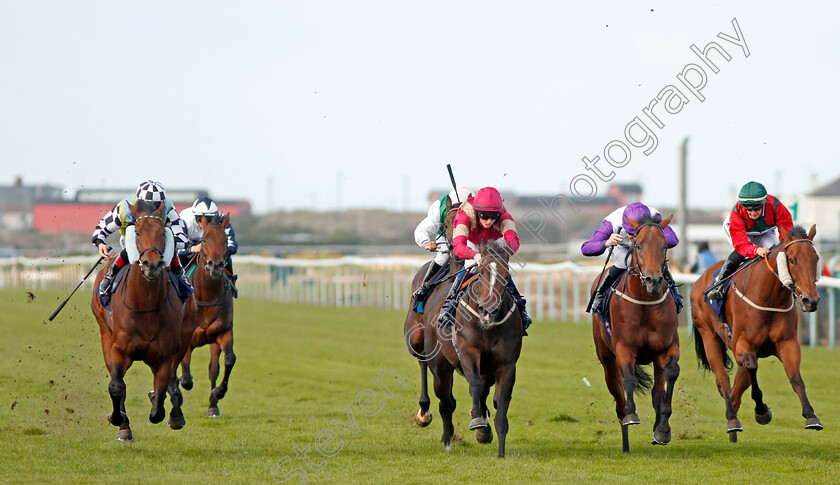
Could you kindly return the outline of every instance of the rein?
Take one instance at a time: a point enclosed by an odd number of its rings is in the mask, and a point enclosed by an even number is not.
[[[628,301],[635,304],[648,306],[657,305],[665,301],[670,292],[666,288],[662,295],[658,300],[652,301],[639,300],[632,297],[621,291],[616,287],[614,290],[615,294]],[[629,265],[627,269],[628,274],[642,280],[644,277],[641,272],[637,254],[638,247],[634,238],[632,248],[632,257],[633,265]],[[641,229],[647,226],[654,226],[660,229],[664,233],[664,229],[656,223],[645,223],[637,227],[636,231],[636,235],[640,234]],[[662,264],[663,270],[667,263],[667,258]],[[625,289],[626,287],[626,278],[625,280]]]
[[[202,231],[202,239],[200,240],[201,248],[195,259],[195,266],[209,272],[210,271],[207,267],[207,258],[204,252],[205,245],[204,247],[205,240],[203,234],[208,228],[214,227],[221,228],[221,223],[208,224]],[[199,301],[196,299],[197,306],[202,307],[220,306],[227,302],[230,291],[226,272],[222,269],[222,274],[224,282],[223,286],[224,290],[220,300],[212,303]],[[204,259],[204,265],[200,264],[200,260]]]

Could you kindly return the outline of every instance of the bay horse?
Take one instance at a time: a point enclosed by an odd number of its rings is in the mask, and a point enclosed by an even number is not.
[[[628,426],[640,423],[633,394],[652,388],[652,402],[655,413],[652,444],[667,445],[671,440],[670,418],[672,411],[672,400],[675,384],[680,372],[677,307],[662,276],[666,263],[667,246],[664,231],[673,217],[661,221],[645,216],[637,221],[627,219],[637,235],[631,237],[631,257],[627,272],[622,276],[609,303],[610,330],[596,313],[592,311],[593,333],[597,356],[604,369],[606,384],[616,403],[616,413],[622,428],[622,452],[629,452]],[[653,383],[649,374],[640,366],[652,363],[654,368]],[[597,288],[594,282],[592,292]]]
[[[190,367],[192,349],[210,344],[209,378],[211,388],[207,417],[220,417],[218,401],[224,397],[228,389],[228,380],[236,360],[233,350],[233,294],[229,277],[224,268],[227,256],[227,237],[225,230],[230,222],[230,213],[223,216],[216,216],[211,220],[199,223],[203,228],[199,251],[195,259],[195,265],[188,268],[188,275],[195,290],[196,302],[198,309],[197,325],[191,339],[191,343],[181,363],[182,373],[179,379],[182,386],[187,390],[193,389],[193,382]],[[221,384],[216,386],[220,370],[219,358],[223,349],[225,353],[225,369]]]
[[[499,438],[498,458],[505,457],[506,436],[509,428],[507,416],[516,374],[516,365],[522,346],[523,326],[516,304],[506,288],[509,271],[509,248],[492,247],[482,244],[480,248],[482,257],[476,274],[468,281],[465,294],[458,305],[451,327],[438,327],[436,314],[427,315],[424,336],[424,350],[428,366],[434,377],[434,391],[440,402],[439,409],[443,423],[442,441],[446,450],[450,450],[454,431],[452,417],[456,404],[452,391],[453,374],[456,370],[466,378],[472,400],[470,430],[476,430],[476,439],[481,443],[492,443],[493,435],[489,423],[490,413],[486,403],[491,387],[495,385],[493,404],[497,411],[493,421]],[[446,295],[442,290],[430,296],[429,308],[441,308]]]
[[[129,206],[135,220],[136,248],[139,254],[139,261],[130,264],[124,275],[123,280],[111,297],[111,311],[103,308],[97,293],[98,284],[117,256],[112,256],[105,268],[98,273],[95,281],[91,307],[99,325],[104,359],[111,378],[108,388],[114,410],[108,415],[108,421],[119,428],[117,439],[121,441],[134,441],[125,407],[126,391],[124,376],[134,361],[142,361],[150,367],[154,377],[153,391],[149,393],[151,408],[149,419],[152,423],[160,423],[165,415],[164,404],[165,396],[169,391],[172,405],[169,421],[171,429],[180,429],[186,424],[181,408],[183,399],[175,380],[175,370],[188,348],[195,323],[196,305],[192,294],[183,303],[168,275],[163,257],[166,250],[165,205],[161,204],[155,211],[147,201],[137,201],[137,207]]]
[[[427,297],[424,306],[424,313],[418,313],[411,309],[415,306],[415,299],[411,297],[409,304],[409,308],[404,325],[404,338],[406,347],[410,354],[417,359],[421,370],[420,407],[415,416],[415,421],[419,427],[427,427],[432,422],[432,414],[429,409],[431,401],[428,393],[427,374],[428,367],[427,363],[431,355],[426,355],[424,338],[427,320],[431,322],[429,329],[434,332],[438,331],[436,320],[456,273],[462,269],[465,261],[455,255],[451,245],[454,219],[457,213],[458,208],[452,208],[452,201],[447,197],[446,204],[447,216],[445,217],[443,234],[448,242],[446,251],[449,255],[449,268],[444,280],[434,287]],[[412,295],[418,289],[422,283],[428,268],[433,262],[429,261],[422,266],[415,275],[412,281],[411,290]],[[440,293],[436,299],[431,297],[436,293]]]
[[[789,234],[781,227],[781,242],[770,251],[763,265],[757,257],[738,270],[732,278],[732,286],[726,295],[725,308],[726,325],[722,322],[704,300],[703,290],[714,280],[714,273],[723,263],[715,263],[703,273],[691,290],[692,319],[694,326],[695,349],[700,363],[705,369],[714,372],[718,389],[725,402],[728,434],[731,442],[737,442],[737,433],[744,430],[737,416],[743,393],[752,385],[751,396],[755,403],[755,420],[764,426],[772,420],[772,413],[764,401],[757,379],[758,358],[775,356],[781,361],[793,389],[800,399],[806,429],[821,430],[822,426],[807,397],[804,383],[800,373],[801,351],[798,339],[798,317],[794,301],[799,300],[804,312],[816,311],[820,297],[815,283],[820,274],[818,266],[819,256],[813,245],[816,227],[812,226],[807,236],[802,226],[793,226]],[[734,384],[731,388],[727,369],[732,369],[732,361],[727,352],[727,347],[733,351],[737,367]],[[791,280],[788,288],[781,283],[788,273]]]

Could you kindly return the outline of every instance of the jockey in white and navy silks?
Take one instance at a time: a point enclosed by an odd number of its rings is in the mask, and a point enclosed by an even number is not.
[[[586,256],[599,256],[610,246],[615,246],[611,256],[615,263],[609,270],[598,287],[594,296],[592,308],[598,308],[603,298],[604,293],[627,268],[631,257],[629,244],[623,235],[635,235],[635,231],[626,220],[631,219],[637,221],[644,216],[649,216],[658,221],[662,220],[659,211],[640,202],[636,202],[617,209],[604,218],[600,226],[593,234],[581,247],[582,254]],[[678,237],[669,225],[664,231],[667,247],[673,249],[679,242]],[[663,273],[670,287],[674,283],[666,266]]]
[[[118,202],[98,223],[92,235],[92,242],[97,248],[100,256],[107,260],[109,249],[105,242],[110,235],[119,230],[121,234],[120,240],[121,250],[116,260],[101,282],[99,287],[100,293],[104,294],[108,291],[113,278],[119,270],[128,263],[128,255],[125,246],[124,236],[126,228],[134,223],[134,218],[128,206],[134,206],[141,200],[157,205],[162,204],[167,205],[165,222],[165,226],[171,229],[174,239],[176,251],[183,248],[188,241],[184,225],[175,207],[166,198],[163,186],[158,182],[148,180],[139,184],[135,195]],[[183,270],[177,257],[173,257],[169,269],[179,277],[179,282],[189,288],[189,284],[183,277]]]
[[[214,201],[208,197],[201,197],[195,201],[191,207],[188,207],[181,211],[179,215],[186,228],[186,233],[188,240],[183,250],[178,253],[184,259],[192,254],[200,251],[201,242],[203,235],[203,229],[201,225],[204,221],[211,222],[214,218],[218,218],[218,222],[222,222],[222,215],[218,212],[218,208]],[[227,237],[227,248],[226,267],[230,270],[230,256],[237,253],[238,249],[238,245],[233,227],[229,222],[225,229],[225,233]]]
[[[477,192],[475,196],[462,203],[455,218],[452,243],[455,255],[465,260],[465,267],[457,275],[439,315],[437,320],[442,324],[450,321],[458,288],[466,273],[480,262],[482,257],[479,251],[481,243],[490,243],[505,244],[511,255],[519,249],[520,243],[513,218],[506,210],[500,193],[494,187],[484,187]],[[518,291],[510,275],[507,277],[507,289],[513,297],[519,310],[524,330],[532,323],[527,313],[525,300]]]
[[[472,190],[466,187],[461,186],[433,202],[430,207],[426,216],[417,226],[414,232],[415,243],[429,251],[438,251],[429,267],[420,286],[412,295],[416,301],[424,300],[433,287],[430,283],[449,260],[448,242],[444,233],[444,226],[447,215],[447,199],[449,200],[451,209],[457,209],[461,204],[473,196]]]

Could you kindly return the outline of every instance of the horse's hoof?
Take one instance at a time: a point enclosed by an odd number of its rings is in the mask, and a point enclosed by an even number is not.
[[[448,452],[452,450],[451,444],[445,444],[444,446],[444,450]]]
[[[772,420],[773,416],[772,412],[768,406],[766,413],[762,415],[757,413],[755,415],[755,419],[758,424],[763,425],[769,424]]]
[[[127,417],[125,413],[120,412],[118,416],[116,416],[112,413],[108,413],[107,419],[109,423],[115,426],[121,426],[124,422]]]
[[[821,430],[823,429],[823,425],[822,425],[820,420],[816,417],[812,417],[814,418],[807,418],[805,427],[806,429]]]
[[[154,413],[150,413],[149,418],[150,422],[154,424],[156,424],[162,422],[165,417],[165,412],[161,411],[161,412],[156,414]]]
[[[133,442],[134,440],[133,435],[130,429],[120,429],[116,438],[116,440],[126,442]]]
[[[653,445],[666,445],[670,443],[671,439],[671,432],[665,432],[655,431],[651,443]]]
[[[636,413],[626,414],[622,421],[621,423],[623,427],[624,426],[640,424],[641,422],[637,414]]]
[[[740,422],[737,418],[736,418],[729,420],[727,426],[727,433],[736,432],[742,432],[743,430],[742,426]]]
[[[491,428],[488,426],[484,428],[479,428],[476,432],[476,439],[479,443],[483,444],[487,444],[492,443],[493,439],[493,433]]]
[[[186,390],[191,390],[193,387],[193,376],[190,374],[186,375],[186,376],[182,374],[179,378],[180,383],[182,387]]]
[[[489,427],[487,420],[482,417],[477,417],[479,418],[473,418],[470,422],[469,429],[471,430],[475,430],[480,428]]]
[[[422,410],[418,410],[417,414],[415,416],[415,421],[418,426],[423,427],[427,427],[432,421],[432,413],[428,410],[424,413],[422,413]]]
[[[207,413],[207,417],[212,417],[210,418],[219,417],[220,415],[220,411],[218,407],[209,407]]]
[[[171,429],[175,430],[179,430],[183,428],[186,423],[185,418],[182,413],[180,416],[172,416],[171,414],[168,423]]]

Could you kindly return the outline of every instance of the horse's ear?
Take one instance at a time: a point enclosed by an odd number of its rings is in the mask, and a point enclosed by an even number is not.
[[[812,225],[812,226],[809,231],[808,235],[808,239],[812,241],[813,241],[814,238],[816,234],[816,225]]]
[[[664,229],[669,225],[672,220],[673,216],[673,214],[666,219],[658,223],[661,228]]]
[[[482,240],[479,247],[480,253],[482,256],[483,257],[487,255],[487,246],[485,242],[483,241]]]
[[[230,214],[229,212],[224,214],[222,224],[221,224],[223,229],[227,228],[230,220]]]
[[[446,211],[449,212],[447,211],[451,210],[453,202],[449,196],[447,196],[445,202]]]
[[[640,223],[637,221],[636,220],[625,217],[625,218],[628,222],[634,231],[640,226]]]
[[[127,204],[129,209],[135,220],[140,216],[140,212],[138,208],[137,208],[132,204]],[[122,222],[125,223],[125,221]]]
[[[783,242],[787,242],[790,240],[790,236],[788,232],[789,231],[786,231],[784,227],[780,226],[779,226],[781,237],[782,235],[782,240]]]
[[[163,217],[165,209],[165,203],[160,203],[159,207],[153,212],[153,215],[157,217]]]

